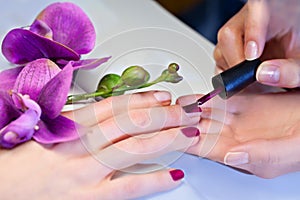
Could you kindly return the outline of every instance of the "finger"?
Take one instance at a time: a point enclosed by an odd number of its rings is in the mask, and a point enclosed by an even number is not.
[[[94,156],[102,163],[107,166],[113,169],[123,169],[125,168],[143,161],[155,158],[175,150],[183,150],[198,142],[200,133],[199,129],[195,127],[187,127],[183,128],[175,128],[162,131],[156,133],[151,135],[145,135],[133,137],[126,139],[114,144],[107,147],[99,152],[95,152]]]
[[[300,86],[300,60],[298,59],[279,59],[275,60],[271,60],[263,62],[258,68],[256,74],[256,79],[261,83],[268,85],[282,87],[290,88],[294,88]]]
[[[83,125],[87,126],[91,126],[101,122],[111,117],[127,111],[132,109],[136,109],[150,107],[169,105],[171,102],[171,96],[169,92],[163,91],[152,91],[148,92],[144,92],[132,94],[123,95],[110,97],[103,100],[99,102],[95,103],[83,108],[67,114],[71,118],[77,122]]]
[[[245,8],[241,8],[243,9],[239,12],[232,18],[219,30],[218,35],[218,42],[217,46],[220,51],[229,67],[233,66],[239,63],[244,60],[244,55],[243,51],[244,47],[243,39],[244,31],[244,16]],[[216,53],[220,54],[221,53],[215,52]]]
[[[113,143],[134,135],[149,133],[172,127],[192,125],[198,123],[201,113],[185,113],[179,104],[174,106],[159,107],[151,108],[133,110],[128,113],[124,113],[114,117],[94,126],[78,130],[80,137],[78,140],[71,142],[55,145],[56,151],[61,153],[68,154],[71,156],[85,155],[89,152],[93,152],[94,150],[98,150]],[[69,152],[71,148],[73,152]]]
[[[192,125],[199,122],[201,113],[185,113],[180,105],[175,105],[171,106],[148,108],[131,110],[127,113],[123,113],[107,120],[98,125],[93,126],[89,129],[90,133],[82,134],[81,140],[86,144],[89,149],[100,149],[106,146],[132,136],[137,135],[154,132],[162,130],[173,127]]]
[[[229,150],[229,151],[224,158],[224,162],[225,164],[249,171],[258,176],[265,178],[271,178],[291,172],[297,171],[300,169],[299,160],[299,154],[300,150],[299,143],[300,139],[298,135],[298,137],[289,136],[289,137],[275,139],[269,140],[257,140],[241,144]]]
[[[204,120],[200,122],[199,126],[198,126],[201,132],[201,139],[197,145],[192,146],[186,151],[189,153],[202,157],[208,158],[215,161],[220,162],[222,163],[225,155],[229,148],[237,144],[235,140],[233,139],[232,135],[227,135],[232,132],[228,131],[229,127],[225,125],[221,122],[210,120],[204,119]]]
[[[105,199],[133,199],[151,194],[153,193],[165,191],[177,187],[181,182],[184,177],[184,172],[178,169],[173,169],[171,170],[165,170],[157,171],[152,173],[135,175],[127,175],[120,178],[115,179],[111,180],[109,184],[103,185],[100,184],[95,190],[93,196],[98,197]],[[107,194],[108,196],[103,197],[103,194]],[[107,191],[114,191],[112,192],[105,192]]]
[[[187,95],[181,96],[176,99],[176,104],[183,106],[191,104],[197,101],[197,100],[203,96],[203,94],[190,94],[192,95]]]
[[[245,58],[248,60],[253,60],[260,57],[262,54],[265,45],[267,34],[269,21],[269,17],[268,2],[265,0],[260,1],[254,0],[249,0],[246,5],[248,10],[247,16],[245,19],[245,37],[244,42],[245,46],[244,48]]]
[[[202,111],[200,120],[208,119],[213,120],[220,122],[224,124],[230,124],[232,121],[236,112],[237,107],[233,105],[237,104],[238,106],[240,101],[241,103],[241,100],[238,101],[239,97],[236,97],[235,104],[230,103],[232,104],[227,104],[227,101],[223,101],[220,97],[216,97],[215,98],[211,100],[200,106]],[[182,105],[183,107],[192,103],[190,102],[194,102],[198,99],[204,95],[185,95],[187,96],[182,96],[177,99],[176,103]]]
[[[217,44],[214,50],[213,55],[216,65],[216,72],[221,71],[223,71],[229,68],[229,66],[227,62],[226,61],[225,57],[224,57],[222,52],[219,46]]]

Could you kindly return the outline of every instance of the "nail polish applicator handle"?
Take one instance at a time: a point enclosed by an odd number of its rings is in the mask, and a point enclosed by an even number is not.
[[[219,91],[218,93],[221,98],[226,99],[227,99],[236,94],[248,86],[252,83],[256,81],[256,72],[258,67],[261,63],[262,62],[258,59],[254,59],[256,60],[248,61],[246,60],[223,72],[217,75],[212,78],[212,82],[214,89]]]

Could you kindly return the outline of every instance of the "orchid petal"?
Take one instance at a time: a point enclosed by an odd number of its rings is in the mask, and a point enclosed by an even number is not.
[[[11,90],[13,89],[16,79],[20,72],[23,68],[24,67],[16,67],[14,68],[5,70],[0,72],[0,90],[7,90],[5,91]]]
[[[53,41],[45,37],[39,35],[28,30],[22,29],[13,29],[6,35],[3,41],[2,46],[2,52],[6,59],[10,62],[17,64],[24,64],[40,58],[48,58],[54,60],[60,59],[71,60],[80,60],[80,55],[73,50],[66,46],[55,41]]]
[[[68,94],[72,81],[73,72],[73,68],[71,64],[69,64],[64,67],[62,71],[49,81],[42,90],[38,99],[38,103],[41,107],[43,112],[43,115],[46,115],[48,118],[53,119],[57,117],[60,113],[64,105],[65,105]]]
[[[71,65],[73,66],[74,70],[81,69],[88,70],[93,69],[106,62],[112,57],[111,56],[107,57],[106,57],[98,59],[87,59],[75,61],[58,60],[57,63],[57,64],[61,65],[65,65],[70,62]]]
[[[13,90],[18,93],[25,94],[29,95],[31,99],[35,100],[36,101],[43,87],[57,74],[62,70],[55,64],[55,63],[50,60],[42,58],[29,63],[23,69],[20,73],[15,83],[14,89]]]
[[[35,33],[41,36],[43,36],[52,40],[53,36],[53,33],[50,27],[44,22],[40,20],[35,20],[33,24],[30,26],[30,30]]]
[[[5,91],[0,91],[0,128],[1,129],[5,126],[11,121],[14,119],[15,119],[20,116],[20,113],[12,104],[10,95]]]
[[[63,142],[71,141],[79,138],[79,135],[77,130],[80,126],[73,121],[60,115],[57,118],[53,119],[43,119],[45,120],[39,122],[38,127],[39,125],[39,130],[34,134],[33,138],[38,142],[45,144],[49,144]]]
[[[96,37],[95,29],[92,23],[88,17],[81,8],[74,4],[69,2],[65,2],[63,3],[54,3],[45,8],[38,16],[36,19],[42,21],[49,26],[53,33],[53,40],[63,44],[67,46],[75,51],[79,54],[83,54],[88,53],[94,48]],[[35,32],[39,32],[35,26],[30,29]]]
[[[31,139],[34,133],[37,126],[36,126],[39,120],[39,118],[37,114],[34,110],[29,109],[17,119],[5,127],[0,131],[0,145],[5,148],[12,148],[18,144],[25,142]]]
[[[108,61],[111,57],[103,57],[105,58],[95,59],[88,59],[76,61],[70,61],[75,70],[79,69],[83,69],[88,70],[93,69],[104,63]]]

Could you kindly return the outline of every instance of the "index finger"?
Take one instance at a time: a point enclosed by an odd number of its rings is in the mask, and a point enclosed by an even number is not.
[[[171,101],[171,94],[166,91],[151,91],[147,92],[144,92],[132,94],[123,95],[110,97],[99,102],[90,105],[78,110],[64,114],[68,117],[85,126],[92,126],[105,120],[110,118],[123,112],[128,112],[128,110],[135,109],[170,105]]]
[[[241,11],[240,11],[233,17],[219,30],[218,35],[218,42],[217,47],[218,47],[220,51],[219,55],[220,53],[224,58],[229,66],[233,66],[239,63],[244,60],[244,43],[243,39],[244,31],[244,24],[246,8],[244,6]]]
[[[248,11],[247,16],[245,20],[245,56],[247,60],[253,60],[261,56],[262,53],[265,45],[267,32],[268,29],[269,17],[268,3],[264,0],[260,1],[253,0],[249,0],[247,4]]]

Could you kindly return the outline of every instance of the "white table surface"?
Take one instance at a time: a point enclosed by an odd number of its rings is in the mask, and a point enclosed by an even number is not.
[[[74,2],[84,9],[88,14],[94,23],[97,31],[97,42],[99,49],[98,53],[105,55],[112,53],[119,57],[109,64],[109,68],[121,62],[125,62],[125,65],[134,62],[141,62],[149,64],[152,59],[154,64],[161,62],[168,62],[168,59],[178,59],[184,63],[188,63],[192,66],[197,66],[196,75],[192,72],[187,72],[182,69],[184,74],[190,75],[189,84],[189,89],[184,91],[180,89],[172,91],[176,95],[194,92],[198,93],[210,90],[210,78],[213,74],[213,62],[211,58],[213,46],[202,37],[183,24],[151,0],[74,0]],[[171,191],[146,197],[141,199],[190,199],[221,200],[225,199],[236,200],[264,200],[268,199],[277,200],[285,200],[300,199],[300,173],[295,173],[268,180],[249,175],[244,174],[230,168],[208,160],[188,155],[183,155],[169,165],[175,168],[179,168],[184,170],[186,175],[183,183],[177,188]],[[55,1],[49,0],[38,1],[34,0],[0,0],[1,5],[0,10],[0,36],[2,41],[4,35],[12,28],[30,24],[38,12],[48,4]],[[145,39],[138,39],[142,43],[131,45],[122,40],[137,36],[137,38],[145,33],[147,37],[154,34],[153,46],[149,47],[150,42]],[[1,55],[0,62],[0,70],[5,68],[9,65]],[[94,82],[81,82],[78,79],[78,84],[86,85],[86,90],[93,86]],[[156,55],[151,58],[141,58],[140,54],[144,53],[151,55]],[[87,76],[87,73],[80,74],[79,78]],[[141,50],[143,44],[149,45],[145,49]],[[165,56],[160,57],[155,54],[160,52]],[[127,51],[121,47],[128,48],[133,51]],[[167,47],[171,47],[170,51],[165,51]],[[120,41],[115,45],[115,38]],[[192,67],[188,70],[196,70]],[[168,33],[170,33],[170,38],[167,37]],[[199,80],[192,80],[197,78],[198,76]]]

